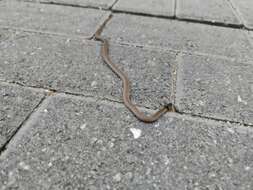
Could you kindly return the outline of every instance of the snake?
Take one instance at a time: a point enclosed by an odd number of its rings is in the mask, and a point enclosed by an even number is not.
[[[159,110],[154,113],[150,115],[147,115],[140,111],[135,104],[131,101],[130,94],[130,82],[126,74],[115,65],[112,61],[109,55],[109,44],[108,40],[102,37],[101,34],[104,27],[111,17],[111,15],[101,26],[96,32],[94,36],[95,40],[99,41],[102,43],[101,47],[101,51],[100,53],[103,60],[116,75],[122,80],[123,84],[123,102],[126,107],[132,112],[137,119],[143,122],[148,123],[152,123],[156,121],[163,115],[167,112],[176,112],[176,108],[175,107],[172,103],[162,106]]]

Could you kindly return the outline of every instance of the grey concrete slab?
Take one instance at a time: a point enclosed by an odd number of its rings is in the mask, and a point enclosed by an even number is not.
[[[175,0],[130,0],[126,1],[124,0],[120,0],[113,6],[113,10],[129,12],[137,13],[141,13],[153,15],[164,16],[172,17],[174,16]]]
[[[249,31],[250,39],[251,44],[253,45],[253,31]]]
[[[210,1],[194,0],[179,0],[177,1],[177,5],[176,16],[179,18],[197,20],[204,21],[208,21],[214,23],[220,23],[236,25],[240,25],[242,24],[235,14],[232,7],[228,2],[227,0],[214,0]]]
[[[194,52],[232,57],[238,59],[252,59],[253,55],[253,50],[252,46],[249,42],[245,32],[241,30],[195,23],[191,23],[180,21],[146,17],[121,14],[116,14],[107,25],[104,31],[103,35],[113,41],[118,41],[122,43],[128,43],[149,46],[154,46],[160,48],[165,48]]]
[[[0,165],[0,186],[5,189],[117,189],[207,189],[251,190],[253,186],[252,178],[253,174],[253,129],[219,123],[202,121],[174,114],[164,117],[157,123],[148,125],[137,121],[126,108],[109,103],[90,99],[84,99],[62,96],[56,96],[48,99],[32,117],[11,142],[1,158]]]
[[[2,1],[0,4],[0,27],[10,27],[27,29],[44,31],[56,33],[72,34],[77,35],[82,35],[85,37],[89,37],[93,35],[99,26],[107,17],[108,13],[100,10],[86,9],[74,7],[61,6],[55,5],[47,5],[35,3],[30,3],[11,1]]]
[[[111,7],[114,4],[115,0],[95,0],[97,1],[91,0],[17,0],[19,1],[36,2],[54,3],[59,4],[72,5],[88,7],[91,6],[91,7],[95,7],[107,9]]]
[[[80,94],[113,98],[113,99],[122,100],[122,83],[118,78],[102,60],[100,54],[100,43],[70,38],[32,33],[20,32],[14,32],[13,37],[3,42],[0,46],[0,80],[7,81],[13,81],[21,83],[25,85],[54,89],[61,91]],[[176,57],[174,53],[131,47],[116,45],[111,45],[110,51],[113,62],[119,66],[128,76],[131,82],[131,88],[134,101],[141,105],[154,108],[158,108],[165,101],[166,103],[171,101],[172,85],[172,77],[173,67]]]
[[[253,74],[253,61],[243,62],[213,58],[202,56],[191,56],[181,55],[181,58],[178,58],[179,61],[178,68],[177,90],[176,101],[180,110],[186,112],[202,115],[209,117],[232,120],[249,124],[253,124]]]
[[[4,83],[0,83],[0,149],[13,134],[19,127],[26,118],[33,110],[39,103],[44,96],[43,92],[36,90],[27,89],[20,87]]]
[[[253,29],[253,1],[249,0],[230,0],[234,6],[234,7],[241,17],[243,21],[245,26],[250,29]]]
[[[0,28],[0,44],[2,40],[3,41],[9,38],[8,37],[7,35],[6,37],[6,30],[4,30]]]

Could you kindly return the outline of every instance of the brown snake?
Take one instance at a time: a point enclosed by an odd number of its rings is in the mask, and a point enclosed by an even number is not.
[[[100,41],[102,42],[101,51],[101,55],[103,59],[103,60],[111,69],[123,82],[123,101],[125,105],[137,118],[138,119],[144,122],[149,123],[155,122],[157,120],[164,114],[167,112],[174,112],[176,111],[175,106],[171,103],[162,107],[161,109],[157,111],[153,114],[149,116],[147,116],[136,107],[132,102],[130,98],[130,83],[128,78],[111,60],[109,54],[109,45],[108,40],[101,37],[101,33],[105,25],[110,18],[110,16],[103,24],[95,34],[95,39]]]

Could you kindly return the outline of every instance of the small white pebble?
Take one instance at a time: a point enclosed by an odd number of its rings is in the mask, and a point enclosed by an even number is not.
[[[248,167],[247,165],[245,168],[246,171],[249,171],[250,169],[249,165]]]
[[[121,181],[121,173],[117,173],[113,178],[113,180],[117,182]]]
[[[108,142],[109,148],[113,148],[114,147],[114,143],[113,142],[109,142],[109,144]]]
[[[23,162],[20,162],[19,165],[23,170],[29,170],[30,168],[31,167]]]
[[[233,163],[233,159],[232,158],[228,158],[228,161],[231,165]]]
[[[239,94],[238,96],[238,102],[242,102],[242,100]]]
[[[212,177],[216,177],[216,174],[214,172],[210,172],[209,176]]]
[[[43,110],[45,111],[43,112],[48,113],[48,110],[46,109]]]
[[[226,128],[228,129],[226,130],[232,134],[236,133],[235,132],[234,129],[230,128]]]
[[[203,101],[199,101],[199,105],[204,106],[205,103]]]
[[[95,87],[97,84],[96,80],[95,82],[94,80],[91,84],[92,87]]]
[[[85,123],[79,127],[81,128],[79,129],[84,130],[86,128],[87,124]]]
[[[143,132],[139,129],[135,128],[130,128],[131,133],[132,132],[134,139],[136,139],[140,137],[141,136],[141,132]]]
[[[237,99],[239,103],[243,103],[243,104],[247,105],[247,102],[243,100],[242,99],[239,94]]]
[[[53,163],[52,165],[52,162],[49,162],[48,165],[50,167],[52,167]]]
[[[159,127],[159,125],[161,124],[157,123],[153,126],[155,127]]]

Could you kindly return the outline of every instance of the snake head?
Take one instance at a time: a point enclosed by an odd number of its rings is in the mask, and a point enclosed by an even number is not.
[[[170,103],[166,105],[166,109],[167,108],[169,112],[177,112],[177,109],[174,104]]]

